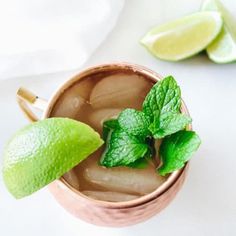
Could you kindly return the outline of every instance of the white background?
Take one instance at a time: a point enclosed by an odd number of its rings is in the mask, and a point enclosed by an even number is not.
[[[114,30],[97,51],[93,54],[88,63],[81,68],[106,62],[117,61],[125,61],[137,63],[148,67],[163,75],[171,74],[176,78],[182,89],[183,98],[187,104],[193,118],[194,129],[198,132],[202,140],[200,149],[191,162],[191,166],[188,177],[181,191],[167,209],[147,222],[135,226],[118,229],[92,226],[73,217],[57,204],[46,188],[24,199],[16,201],[7,193],[1,178],[0,185],[0,235],[5,236],[39,236],[55,235],[60,236],[71,235],[131,236],[156,235],[164,236],[171,235],[189,235],[193,236],[206,235],[236,235],[236,189],[235,185],[236,175],[236,125],[235,121],[236,111],[236,64],[222,65],[217,65],[209,61],[207,57],[203,54],[182,62],[176,63],[163,62],[154,58],[138,43],[138,39],[152,26],[197,10],[200,6],[200,1],[178,0],[156,1],[128,0]],[[0,81],[0,105],[1,109],[0,136],[0,147],[1,153],[6,140],[18,129],[28,123],[17,106],[15,100],[15,92],[20,85],[26,87],[47,99],[55,89],[79,70],[46,75],[11,79],[4,81]]]

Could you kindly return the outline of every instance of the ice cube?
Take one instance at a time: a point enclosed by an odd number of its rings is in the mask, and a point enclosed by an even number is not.
[[[146,95],[151,88],[153,84],[149,81],[143,77],[135,74],[131,74],[119,73],[120,74],[111,75],[100,80],[94,87],[91,93],[90,98],[90,102],[93,108],[133,108],[140,109],[143,101]]]
[[[121,111],[121,109],[100,109],[98,110],[94,110],[88,117],[89,124],[96,130],[101,133],[104,121],[109,119],[116,118],[119,114]]]
[[[78,190],[79,190],[79,185],[80,187],[79,180],[79,179],[74,170],[73,169],[63,175],[64,178],[70,185]]]
[[[165,180],[165,178],[158,175],[153,165],[149,165],[147,168],[141,169],[137,169],[125,167],[106,168],[98,165],[96,161],[90,161],[92,162],[87,162],[87,166],[84,166],[84,178],[92,183],[102,187],[107,190],[112,191],[123,193],[143,195],[149,193],[153,191],[161,185]]]
[[[91,77],[91,79],[87,79],[83,80],[83,79],[69,88],[65,90],[64,94],[62,95],[60,99],[57,103],[52,113],[52,116],[66,117],[73,118],[75,119],[77,114],[79,111],[83,106],[88,104],[87,100],[89,99],[90,93],[94,85],[94,82]]]
[[[52,113],[52,116],[57,117],[64,117],[75,118],[78,112],[81,108],[86,103],[85,99],[81,97],[77,94],[73,94],[65,93],[60,99],[57,103]]]
[[[69,90],[70,90],[69,92],[73,94],[78,95],[86,100],[89,100],[90,94],[95,84],[95,83],[92,77],[91,78],[87,78],[79,80],[78,83],[74,84]]]
[[[91,198],[98,200],[114,202],[119,202],[132,200],[139,197],[138,195],[134,195],[123,193],[107,191],[82,191],[83,194]]]

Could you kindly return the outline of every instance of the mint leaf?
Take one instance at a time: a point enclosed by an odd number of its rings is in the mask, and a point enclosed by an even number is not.
[[[102,136],[104,140],[106,140],[108,135],[110,131],[115,129],[119,127],[119,124],[117,119],[112,119],[105,121],[103,124],[103,131]]]
[[[147,165],[150,165],[150,162],[152,162],[153,151],[149,145],[149,149],[145,155],[145,156],[126,166],[133,168],[139,169],[143,169],[149,166]]]
[[[168,112],[177,113],[180,111],[181,101],[181,92],[179,87],[176,82],[172,76],[168,76],[154,85],[146,97],[143,104],[143,111],[147,117],[149,117],[151,122],[153,122],[155,116],[161,116],[165,113]]]
[[[154,137],[154,138],[159,139],[164,138],[164,137],[177,132],[183,129],[192,121],[190,117],[184,114],[168,112],[167,112],[160,116],[154,117],[154,121],[149,127],[149,129],[152,133]]]
[[[191,118],[183,114],[180,114],[181,98],[181,94],[180,89],[176,82],[172,76],[168,76],[154,85],[150,92],[148,94],[143,104],[143,111],[147,117],[148,115],[151,123],[149,129],[154,137],[155,138],[162,138],[166,136],[174,133],[185,128],[187,124],[191,123]]]
[[[201,142],[199,137],[195,132],[191,131],[180,131],[165,138],[164,138],[160,147],[160,154],[163,165],[158,169],[159,174],[163,176],[176,170],[180,169],[184,166],[185,162],[187,162],[198,148]]]
[[[147,168],[149,164],[146,158],[141,158],[135,161],[136,162],[131,163],[128,165],[127,166],[131,168],[142,169],[146,168],[146,166]]]
[[[145,156],[149,149],[148,144],[144,143],[134,136],[131,135],[126,132],[122,129],[120,128],[116,128],[118,129],[113,130],[109,133],[107,142],[106,143],[106,148],[100,160],[100,164],[107,167],[122,166],[126,166]]]
[[[150,124],[148,119],[143,112],[135,110],[136,109],[125,109],[125,110],[121,112],[118,118],[118,120],[120,127],[128,133],[135,136],[139,136],[141,138],[145,138],[150,135],[150,132],[148,128]]]

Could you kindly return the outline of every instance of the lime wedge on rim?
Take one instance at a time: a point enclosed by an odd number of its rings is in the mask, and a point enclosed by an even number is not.
[[[222,26],[222,19],[220,14],[216,12],[199,12],[194,14],[187,16],[154,28],[150,31],[141,39],[141,43],[155,56],[161,59],[172,61],[178,61],[187,58],[196,54],[206,48],[216,37],[220,33]]]
[[[4,181],[10,193],[16,198],[20,198],[29,195],[45,186],[54,180],[60,177],[91,154],[103,144],[103,141],[98,134],[92,128],[85,124],[71,119],[63,118],[50,118],[29,125],[17,132],[7,145],[4,151],[3,172]]]
[[[233,21],[234,21],[227,11],[219,1],[212,0],[208,0],[204,2],[202,6],[202,10],[211,11],[218,11],[222,13],[222,16],[224,20],[224,22],[221,33],[220,33],[214,41],[208,46],[206,50],[208,55],[211,60],[217,63],[227,63],[232,62],[236,60],[236,35],[235,28],[232,28],[232,25],[236,25]]]

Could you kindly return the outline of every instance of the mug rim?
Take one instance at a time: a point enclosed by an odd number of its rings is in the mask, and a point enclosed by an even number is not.
[[[133,71],[134,73],[138,73],[150,79],[155,82],[160,81],[163,77],[157,73],[143,66],[136,64],[125,62],[115,62],[111,63],[101,64],[89,67],[81,71],[76,73],[71,79],[67,80],[58,87],[48,100],[48,104],[46,108],[43,112],[42,118],[45,119],[50,117],[50,114],[53,108],[60,97],[64,92],[64,91],[70,87],[79,80],[89,75],[95,74],[103,71],[126,70]],[[94,199],[87,196],[83,194],[78,190],[73,187],[70,183],[65,180],[63,176],[56,180],[57,184],[62,187],[65,188],[76,198],[82,199],[98,206],[109,208],[127,208],[143,204],[147,202],[151,201],[161,195],[174,185],[178,179],[188,167],[189,163],[187,162],[181,169],[173,172],[168,176],[167,180],[158,187],[153,191],[145,195],[132,200],[119,202],[112,202]],[[188,109],[182,99],[181,112],[189,115]],[[188,125],[187,129],[192,131],[192,126]]]

